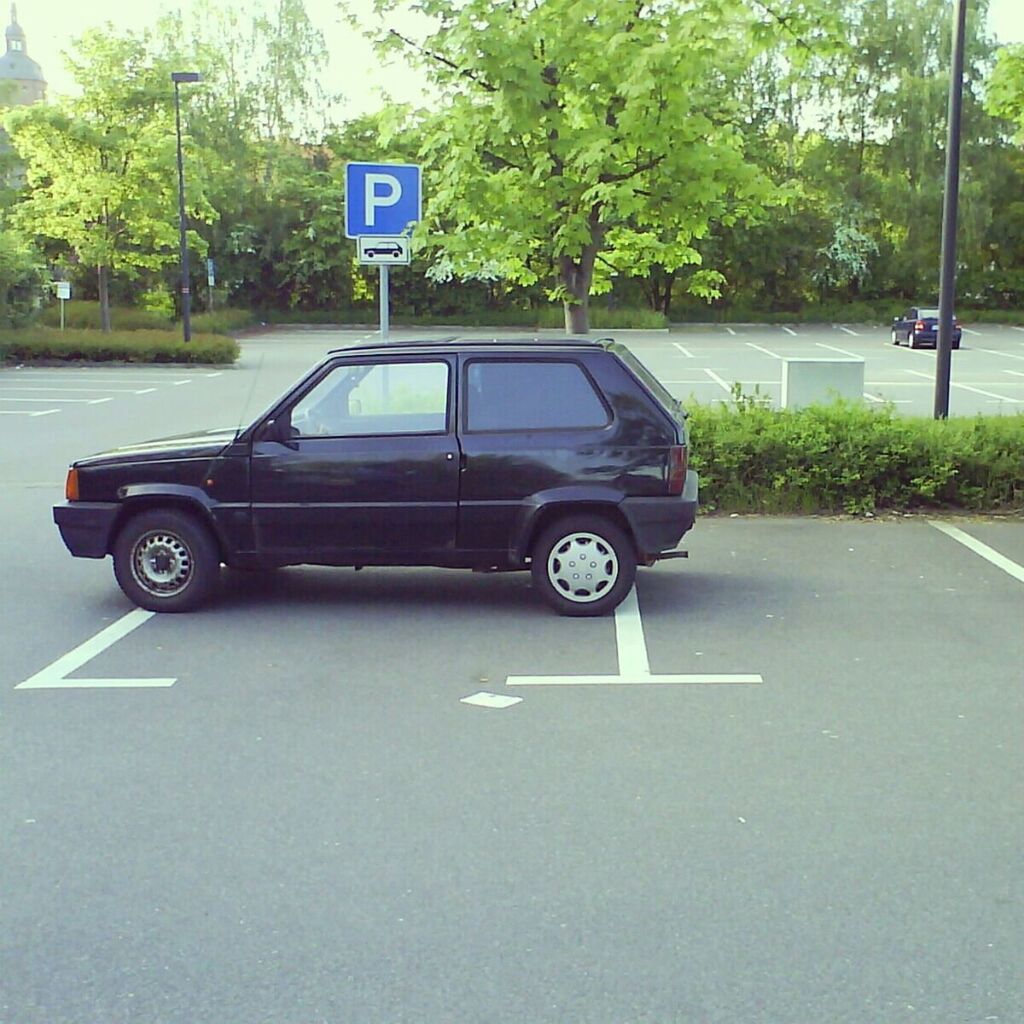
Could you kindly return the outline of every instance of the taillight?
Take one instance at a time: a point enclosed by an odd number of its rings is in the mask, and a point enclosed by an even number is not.
[[[923,320],[918,320],[915,324],[915,330],[919,331],[923,331],[926,325]]]
[[[676,445],[669,448],[668,485],[668,494],[673,495],[680,495],[683,491],[687,470],[688,455],[686,446]]]
[[[66,501],[75,501],[79,500],[79,485],[77,469],[72,466],[68,471],[66,479],[65,492]]]

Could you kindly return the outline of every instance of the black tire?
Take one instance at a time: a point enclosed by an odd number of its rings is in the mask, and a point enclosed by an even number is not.
[[[139,607],[156,612],[184,612],[196,609],[210,598],[219,575],[220,559],[217,546],[208,529],[196,517],[177,509],[149,509],[129,519],[120,530],[113,548],[114,570],[117,581],[125,595]]]
[[[544,530],[533,545],[531,570],[534,583],[547,603],[562,615],[577,617],[603,615],[613,610],[628,594],[634,582],[636,570],[636,555],[632,540],[621,528],[602,516],[579,514],[560,519]],[[582,555],[587,563],[578,567],[570,565]],[[578,576],[579,585],[575,593],[572,588]]]

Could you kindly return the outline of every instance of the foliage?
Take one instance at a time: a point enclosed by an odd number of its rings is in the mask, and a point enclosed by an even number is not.
[[[101,332],[93,330],[55,330],[44,327],[18,331],[0,331],[0,360],[21,363],[44,361],[73,361],[98,362],[226,364],[235,362],[240,354],[238,342],[233,339],[215,335],[195,334],[188,344],[171,332],[147,330]]]
[[[702,263],[695,244],[715,218],[727,224],[754,217],[785,198],[746,158],[730,82],[763,46],[783,33],[780,24],[799,21],[801,6],[782,2],[771,16],[739,0],[724,0],[712,5],[626,5],[617,0],[597,0],[584,6],[572,0],[424,0],[416,6],[438,26],[421,46],[392,30],[381,38],[382,45],[402,48],[420,64],[444,97],[441,111],[425,126],[424,153],[432,171],[424,233],[460,277],[490,275],[528,285],[548,278],[550,297],[565,301],[567,329],[585,331],[589,295],[607,290],[610,273],[623,265],[641,273],[655,262],[670,269]],[[714,297],[721,279],[708,271],[691,279],[691,291]],[[377,0],[378,11],[393,15],[398,0]]]
[[[1024,415],[940,421],[896,415],[891,407],[870,409],[843,403],[792,410],[773,410],[755,399],[741,398],[731,406],[690,406],[691,464],[701,475],[702,505],[714,511],[854,513],[931,508],[951,508],[979,511],[1024,509]]]
[[[44,284],[44,268],[38,252],[22,238],[12,231],[0,230],[0,325],[8,327],[21,326],[31,318]]]
[[[142,330],[168,330],[174,328],[170,318],[160,311],[122,307],[117,306],[110,309],[111,326],[113,330],[120,332]],[[65,327],[76,330],[100,329],[100,307],[98,302],[75,300],[64,302]],[[40,324],[49,327],[58,327],[60,323],[60,312],[59,303],[54,302],[43,309],[38,318]]]

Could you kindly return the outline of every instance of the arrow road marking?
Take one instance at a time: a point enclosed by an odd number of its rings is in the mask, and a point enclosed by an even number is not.
[[[150,687],[169,687],[176,682],[176,678],[162,678],[140,679],[117,678],[103,679],[65,678],[154,616],[154,612],[136,608],[120,618],[97,634],[34,675],[17,685],[15,689],[121,688]]]

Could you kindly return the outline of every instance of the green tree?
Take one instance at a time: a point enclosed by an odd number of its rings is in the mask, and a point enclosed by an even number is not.
[[[154,272],[178,260],[176,203],[175,138],[168,63],[153,59],[146,36],[116,36],[92,30],[78,42],[77,56],[69,62],[83,94],[58,105],[41,104],[14,110],[5,120],[12,142],[26,166],[28,193],[11,215],[18,226],[69,251],[73,259],[97,269],[102,329],[110,330],[109,287],[112,273],[134,278],[147,271]],[[196,219],[215,216],[196,183],[189,182],[189,214]],[[196,235],[191,244],[202,244]]]
[[[424,154],[430,168],[425,231],[453,273],[464,276],[496,275],[528,286],[539,279],[553,280],[548,294],[564,302],[567,331],[586,332],[589,295],[606,290],[613,267],[638,261],[671,269],[701,261],[694,244],[714,217],[729,224],[756,214],[782,197],[746,158],[731,85],[757,52],[796,23],[797,6],[782,2],[772,14],[739,0],[690,7],[673,3],[555,0],[424,0],[418,6],[438,27],[421,45],[393,30],[380,41],[402,50],[423,67],[443,98],[443,108],[425,130]],[[715,294],[714,267],[692,279],[692,288]],[[385,17],[396,12],[396,0],[378,0],[377,8]]]

